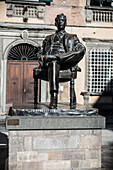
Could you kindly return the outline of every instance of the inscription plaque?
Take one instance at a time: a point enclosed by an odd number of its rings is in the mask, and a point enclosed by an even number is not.
[[[19,119],[8,119],[7,121],[7,125],[12,126],[19,125]]]

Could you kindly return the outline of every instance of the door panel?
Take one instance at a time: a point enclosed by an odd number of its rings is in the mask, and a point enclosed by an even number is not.
[[[7,103],[20,102],[33,102],[34,100],[34,85],[33,72],[33,68],[38,67],[38,63],[36,62],[15,62],[9,61],[7,64],[7,84],[6,101]]]
[[[7,66],[7,91],[6,95],[7,93],[6,99],[7,103],[11,102],[11,103],[15,101],[20,102],[22,102],[22,94],[23,86],[22,81],[23,83],[23,63],[21,62],[9,62]]]
[[[37,65],[38,67],[37,62],[25,62],[24,65],[24,99],[23,100],[27,102],[33,102],[34,98],[34,91],[33,88],[34,90],[34,85],[33,72],[33,68],[37,67]]]

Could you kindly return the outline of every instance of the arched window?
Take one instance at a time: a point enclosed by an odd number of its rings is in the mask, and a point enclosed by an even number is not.
[[[9,50],[8,58],[6,59],[11,60],[20,60],[22,61],[27,60],[25,61],[32,60],[37,60],[38,55],[40,51],[40,47],[37,46],[37,47],[30,44],[24,43],[20,43],[22,44],[19,44],[11,48],[10,52]]]

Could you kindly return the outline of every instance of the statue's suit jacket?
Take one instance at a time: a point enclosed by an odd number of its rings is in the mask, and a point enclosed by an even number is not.
[[[66,52],[70,52],[80,50],[80,52],[86,53],[85,52],[85,48],[83,44],[81,43],[80,42],[76,34],[68,34],[66,31],[64,34],[63,43],[65,51]],[[48,36],[47,36],[43,42],[43,50],[42,54],[44,55],[48,53],[48,52],[51,47],[51,45],[53,41],[54,37],[56,33]]]

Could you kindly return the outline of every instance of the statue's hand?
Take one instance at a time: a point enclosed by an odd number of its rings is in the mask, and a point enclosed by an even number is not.
[[[85,47],[80,43],[78,43],[75,47],[75,49],[73,50],[77,51],[81,50]]]

